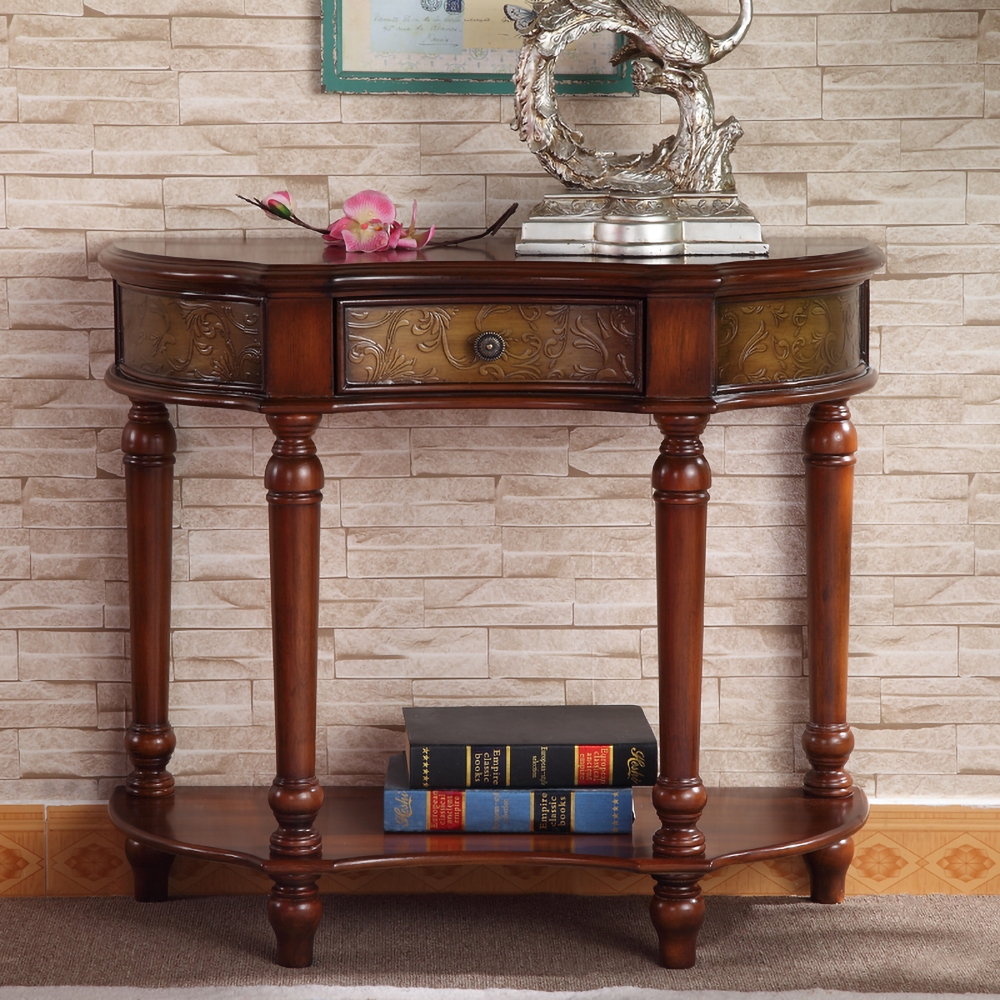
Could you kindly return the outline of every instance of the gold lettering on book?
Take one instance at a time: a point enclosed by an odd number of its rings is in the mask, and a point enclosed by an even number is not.
[[[552,830],[568,830],[570,826],[570,801],[571,793],[540,792],[537,830],[539,831]]]
[[[538,754],[532,754],[531,771],[532,779],[537,781],[542,787],[548,785],[547,772],[547,746],[540,746]]]
[[[429,747],[425,746],[422,749],[422,776],[423,788],[429,788]]]
[[[641,780],[643,770],[645,766],[645,757],[643,752],[635,747],[632,747],[630,753],[627,763],[627,771],[628,779],[631,784],[637,784]]]
[[[481,748],[475,749],[467,746],[467,750],[471,755],[471,762],[468,766],[469,776],[467,780],[467,787],[499,787],[501,783],[502,747]]]
[[[608,745],[581,745],[575,747],[574,784],[583,786],[604,785],[611,785],[613,764],[613,748]]]
[[[430,810],[429,815],[428,830],[461,830],[464,826],[464,814],[465,796],[463,791],[455,790],[434,790],[429,793]]]
[[[405,828],[409,826],[409,820],[413,814],[412,796],[405,792],[398,792],[396,798],[396,804],[394,808],[394,814],[396,826]]]

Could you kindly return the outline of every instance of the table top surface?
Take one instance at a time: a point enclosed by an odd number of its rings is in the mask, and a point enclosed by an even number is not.
[[[326,244],[318,235],[311,237],[295,235],[246,238],[165,237],[117,240],[111,245],[125,253],[152,257],[242,262],[249,264],[273,264],[289,266],[345,264],[370,266],[391,261],[428,263],[490,261],[519,263],[529,266],[548,261],[566,261],[582,267],[606,265],[629,267],[687,267],[725,262],[758,262],[829,256],[867,250],[871,244],[863,240],[817,238],[773,240],[767,257],[718,256],[635,258],[516,255],[514,237],[505,235],[486,238],[451,247],[431,247],[420,250],[396,250],[371,253],[348,253],[341,247]]]
[[[793,239],[772,241],[768,257],[677,257],[647,258],[517,256],[513,236],[490,237],[454,247],[429,248],[420,251],[398,250],[374,253],[347,253],[343,248],[326,245],[320,237],[291,236],[242,239],[186,237],[118,240],[101,252],[100,260],[112,273],[187,270],[197,273],[227,265],[245,275],[262,274],[307,277],[361,277],[366,273],[384,275],[389,265],[393,273],[415,277],[433,272],[459,275],[464,272],[489,270],[519,278],[541,275],[589,280],[634,280],[645,283],[688,281],[751,274],[757,279],[790,271],[843,270],[871,273],[882,264],[881,251],[863,240]]]

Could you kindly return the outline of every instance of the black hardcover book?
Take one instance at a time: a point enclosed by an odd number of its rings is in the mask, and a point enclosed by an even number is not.
[[[463,706],[403,708],[410,787],[427,789],[486,788],[567,788],[593,786],[623,787],[654,784],[657,774],[656,740],[641,708],[634,705],[559,705],[555,706]]]

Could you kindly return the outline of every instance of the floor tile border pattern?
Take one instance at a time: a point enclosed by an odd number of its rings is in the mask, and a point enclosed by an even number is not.
[[[1000,808],[874,805],[867,825],[855,837],[855,852],[846,889],[850,895],[915,894],[1000,895]],[[111,824],[104,805],[9,805],[0,807],[0,896],[87,896],[132,894],[132,878],[124,853],[124,835]],[[554,893],[588,895],[646,894],[650,891],[650,877],[609,870],[522,866],[475,866],[462,868],[429,865],[420,868],[375,870],[321,878],[323,893]],[[727,867],[705,878],[701,884],[708,895],[807,895],[808,878],[802,858],[795,857]],[[171,873],[171,894],[181,896],[269,892],[269,880],[245,868],[178,857]]]

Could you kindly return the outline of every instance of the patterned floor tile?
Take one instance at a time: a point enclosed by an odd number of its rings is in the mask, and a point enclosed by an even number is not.
[[[861,892],[883,894],[925,865],[920,857],[896,840],[883,833],[879,832],[862,839],[856,844],[854,856],[848,878],[861,887]]]
[[[19,806],[12,805],[0,807],[0,896],[38,896],[45,894],[45,820],[44,807],[32,805]]]
[[[926,860],[929,870],[946,880],[954,893],[971,894],[1000,873],[1000,853],[970,833],[964,833],[928,856]]]

